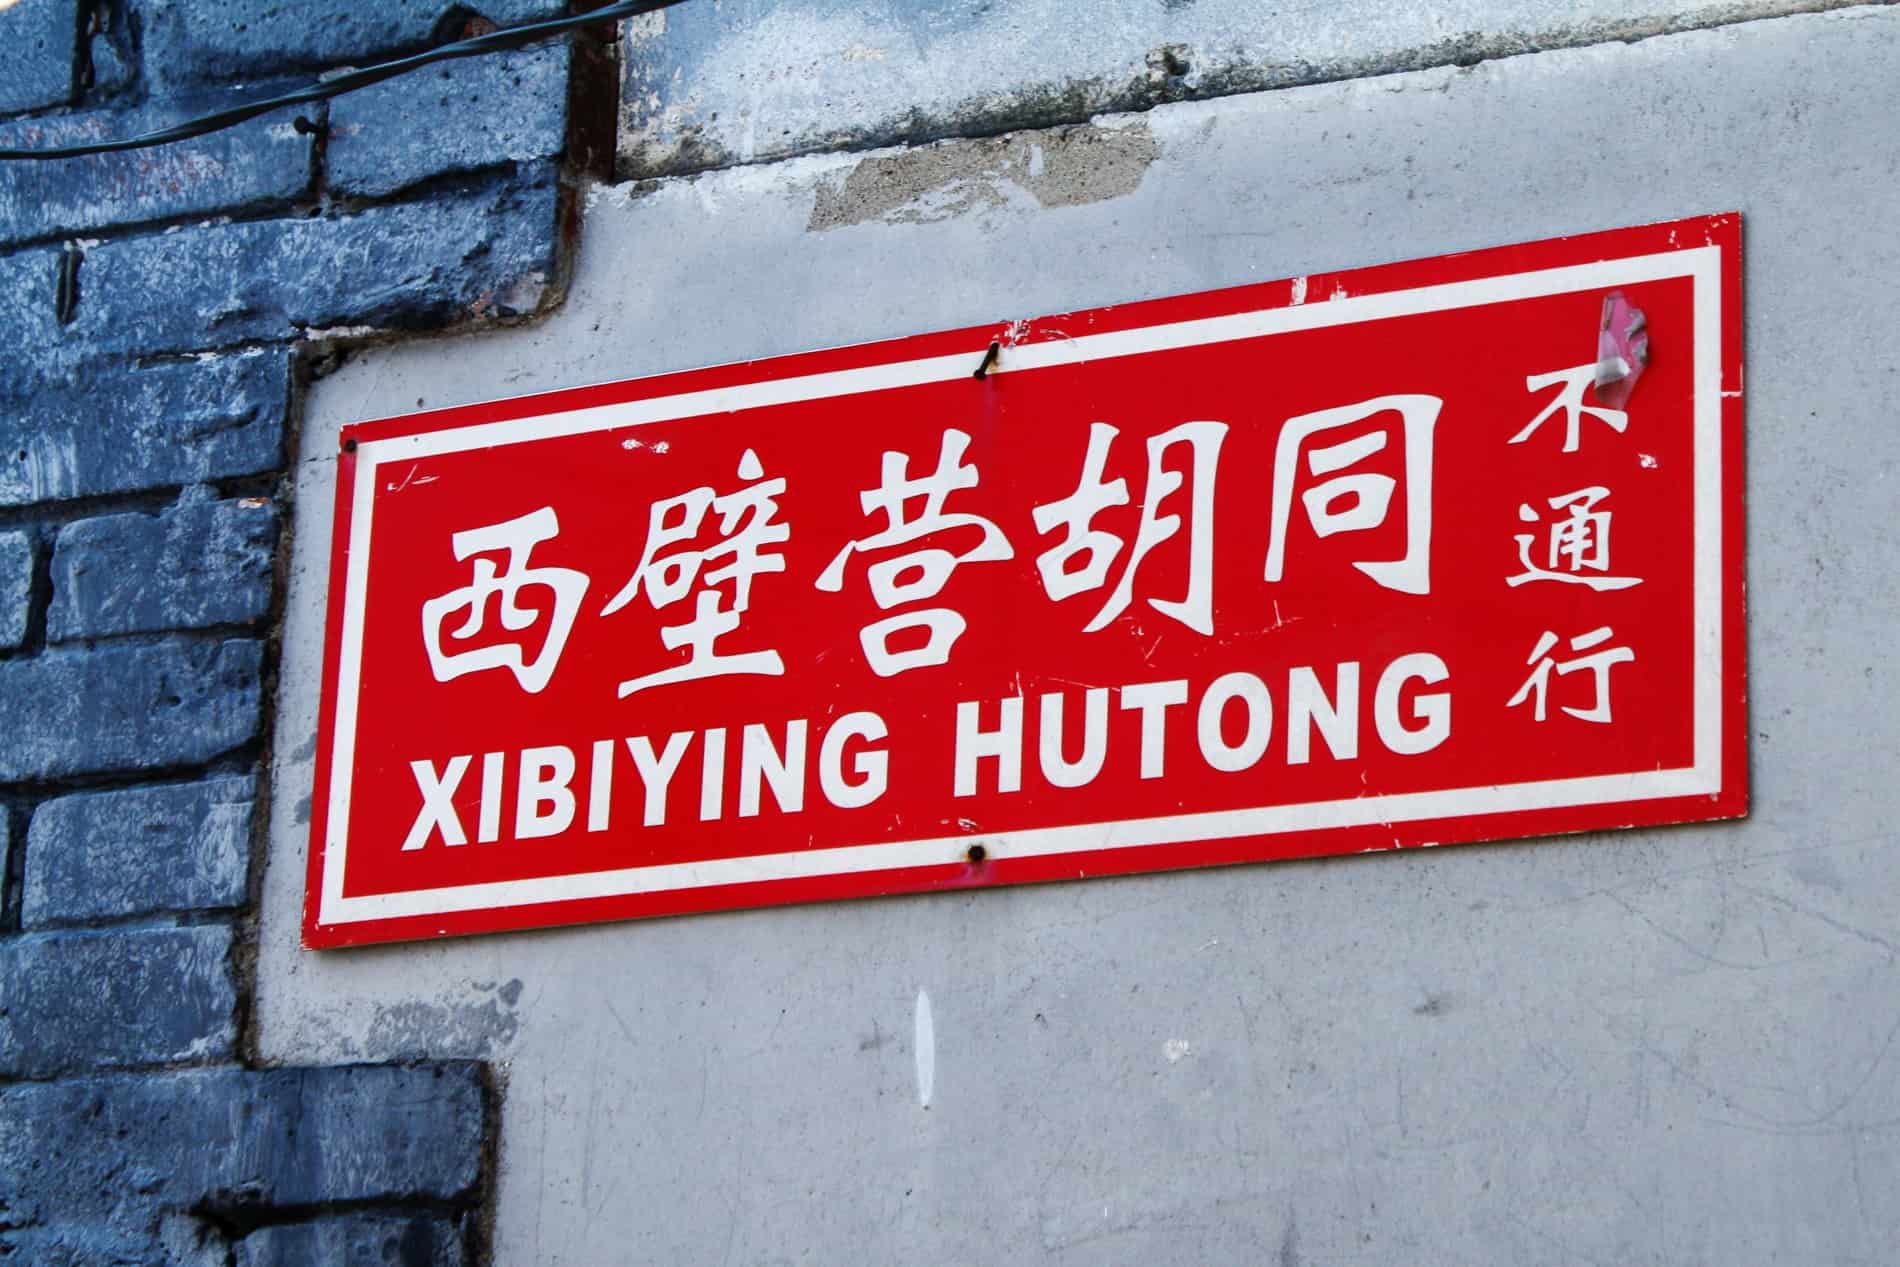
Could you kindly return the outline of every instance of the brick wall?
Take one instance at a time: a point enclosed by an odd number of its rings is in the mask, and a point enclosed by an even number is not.
[[[559,298],[572,177],[603,166],[612,131],[612,52],[589,36],[528,51],[461,61],[189,142],[75,161],[0,163],[0,772],[0,1262],[464,1265],[483,1258],[496,1099],[479,1064],[257,1069],[247,1034],[267,750],[274,741],[269,718],[285,474],[302,383],[356,339],[528,317]],[[0,145],[46,145],[139,132],[466,32],[471,22],[515,23],[565,12],[563,0],[308,2],[273,0],[23,0],[0,13]]]

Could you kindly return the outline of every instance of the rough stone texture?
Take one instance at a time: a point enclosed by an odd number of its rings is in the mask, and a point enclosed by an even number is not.
[[[329,1267],[388,1267],[391,1263],[409,1267],[462,1267],[466,1260],[459,1228],[447,1220],[425,1214],[401,1218],[362,1215],[331,1218],[309,1223],[274,1226],[261,1229],[242,1240],[236,1247],[234,1267],[305,1267],[309,1264],[325,1264]]]
[[[518,175],[477,184],[466,193],[420,203],[382,206],[337,219],[275,220],[204,227],[110,243],[87,252],[82,297],[69,338],[94,347],[174,350],[294,337],[306,329],[342,326],[411,329],[534,311],[556,273],[556,183],[552,167],[527,164]]]
[[[472,170],[501,163],[556,158],[562,151],[567,129],[567,80],[570,58],[568,45],[557,45],[505,55],[447,62],[337,98],[331,108],[326,170],[331,189],[361,196],[384,196],[443,173]]]
[[[253,1004],[251,972],[232,931],[245,926],[267,631],[228,641],[222,631],[270,619],[281,476],[299,378],[333,366],[343,345],[376,330],[438,329],[539,311],[563,281],[569,81],[595,83],[604,55],[567,45],[453,65],[351,97],[334,132],[326,104],[279,112],[208,136],[122,154],[0,165],[0,919],[0,1261],[58,1267],[327,1263],[466,1267],[490,1179],[487,1101],[476,1066],[247,1072],[234,1026]],[[567,12],[565,0],[0,0],[0,146],[29,148],[132,135],[486,27]],[[176,1064],[221,1066],[210,1074],[159,1071]],[[611,149],[591,133],[574,153]],[[493,992],[513,1008],[520,982]],[[494,1033],[508,1020],[491,999]]]
[[[228,1057],[234,1047],[236,991],[229,969],[230,929],[222,924],[189,927],[28,934],[0,942],[0,1076],[39,1078],[85,1070]]]
[[[112,635],[254,622],[269,612],[278,517],[276,507],[260,499],[180,504],[156,516],[131,512],[71,522],[58,532],[52,563],[53,596],[47,619],[47,639],[53,643]]]
[[[0,1260],[10,1251],[20,1263],[198,1262],[154,1251],[169,1238],[197,1235],[218,1251],[209,1261],[223,1264],[225,1245],[206,1223],[242,1221],[256,1210],[329,1201],[458,1200],[479,1178],[484,1109],[478,1068],[463,1063],[407,1067],[340,1067],[252,1072],[231,1068],[134,1077],[103,1077],[0,1088]],[[306,1244],[293,1233],[284,1240],[265,1235],[262,1246]],[[353,1266],[352,1260],[315,1256],[294,1261]],[[319,1232],[314,1244],[325,1249],[339,1242]]]
[[[73,91],[73,60],[78,34],[79,0],[24,0],[0,12],[0,114],[65,103]]]
[[[1636,37],[1751,17],[1842,6],[1850,0],[1465,0],[1429,5],[1396,5],[1373,0],[1298,0],[1265,8],[1250,0],[1093,0],[1081,8],[1067,0],[881,0],[728,0],[687,4],[625,21],[623,38],[620,171],[638,177],[764,160],[832,148],[857,148],[1081,121],[1101,112],[1138,109],[1169,101],[1268,89]]]
[[[289,386],[288,358],[284,352],[266,348],[141,369],[88,365],[71,370],[10,398],[0,394],[0,506],[15,506],[249,475],[281,465]]]
[[[61,256],[57,250],[35,249],[0,256],[0,347],[11,349],[35,349],[43,358],[55,350],[60,327],[55,311]],[[16,354],[0,360],[0,387],[28,380],[35,367],[29,358]]]
[[[252,778],[236,776],[197,783],[73,795],[40,804],[27,831],[21,907],[22,925],[30,929],[66,922],[166,912],[238,907],[244,900],[254,804]]]
[[[91,102],[128,95],[126,90],[136,88],[139,79],[138,28],[141,24],[136,0],[108,0],[91,6],[92,23],[82,22],[83,59],[80,68],[80,85],[84,100]]]
[[[308,191],[312,175],[313,136],[297,132],[292,125],[299,111],[282,111],[208,136],[152,148],[59,160],[0,163],[0,244],[193,215],[244,212],[272,204],[284,204]],[[131,111],[102,110],[18,121],[0,128],[0,146],[49,147],[125,137],[173,125],[213,108],[201,100]]]
[[[382,59],[377,55],[417,50],[444,38],[461,38],[466,16],[477,13],[499,26],[555,17],[566,12],[563,0],[387,0],[367,4],[351,0],[315,0],[305,3],[282,0],[229,0],[211,5],[198,0],[146,0],[144,39],[146,72],[162,91],[184,86],[246,79]]]
[[[28,659],[0,662],[0,700],[34,702],[32,710],[16,710],[0,733],[0,782],[205,763],[254,739],[259,725],[261,647],[255,641],[221,641],[172,641],[146,646],[110,645],[93,650],[56,650]]]
[[[34,557],[32,541],[27,534],[19,532],[0,532],[0,650],[18,648],[24,639],[30,614]]]

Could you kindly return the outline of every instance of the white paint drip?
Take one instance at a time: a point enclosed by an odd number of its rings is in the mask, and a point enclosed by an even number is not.
[[[926,992],[920,988],[916,1000],[914,1045],[920,1107],[929,1108],[933,1098],[936,1059],[933,1015],[930,1001]]]
[[[1291,306],[1298,306],[1304,304],[1307,296],[1308,286],[1307,278],[1302,276],[1294,279],[1291,284]]]

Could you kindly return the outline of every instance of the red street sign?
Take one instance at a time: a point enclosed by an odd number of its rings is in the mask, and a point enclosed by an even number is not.
[[[311,946],[1732,817],[1745,813],[1739,217],[1731,214],[799,355],[369,422],[343,433],[305,936]]]

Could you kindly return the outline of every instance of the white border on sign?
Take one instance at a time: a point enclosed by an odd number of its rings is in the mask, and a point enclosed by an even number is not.
[[[1334,828],[1712,794],[1720,790],[1722,643],[1721,247],[1708,246],[1055,340],[1009,349],[1007,373],[1679,277],[1692,279],[1694,314],[1694,761],[1691,767],[1167,816],[982,835],[989,858],[1021,858]],[[330,925],[755,882],[883,871],[942,864],[960,858],[973,838],[960,836],[836,847],[352,897],[343,894],[374,489],[379,466],[453,452],[963,378],[981,346],[969,352],[720,388],[366,442],[358,446],[340,650],[319,924]]]

